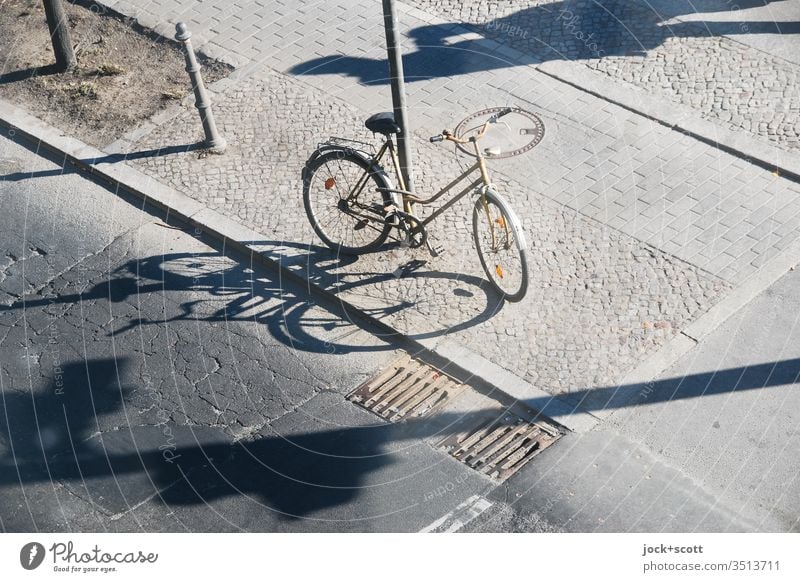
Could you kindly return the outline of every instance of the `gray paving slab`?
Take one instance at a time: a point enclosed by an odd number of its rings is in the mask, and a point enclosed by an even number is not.
[[[469,531],[492,532],[508,526],[507,511],[515,515],[511,522],[522,531],[616,532],[657,532],[664,533],[785,531],[785,525],[760,507],[745,507],[720,499],[715,490],[685,474],[680,466],[667,462],[652,450],[613,430],[600,427],[587,434],[568,436],[512,477],[505,492],[496,491],[488,498],[498,505],[468,527]]]
[[[769,531],[797,531],[800,518],[798,487],[796,409],[798,373],[797,346],[797,274],[796,270],[787,274],[732,317],[672,367],[657,378],[653,390],[641,395],[635,407],[614,412],[610,421],[625,434],[679,467],[689,477],[709,489],[723,503],[732,503],[743,511],[759,516],[759,526]]]

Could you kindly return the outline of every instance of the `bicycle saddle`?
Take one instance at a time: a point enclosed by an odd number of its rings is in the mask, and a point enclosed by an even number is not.
[[[374,133],[379,133],[385,135],[400,133],[401,129],[396,123],[392,112],[383,112],[372,115],[365,122],[365,127]]]

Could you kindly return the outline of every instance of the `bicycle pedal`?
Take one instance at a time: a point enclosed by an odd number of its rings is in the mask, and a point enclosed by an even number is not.
[[[430,253],[432,257],[438,257],[444,254],[446,249],[442,246],[438,246],[430,245],[431,244],[427,245],[429,253]]]
[[[358,221],[358,223],[354,226],[354,230],[358,231],[358,230],[365,228],[368,223],[368,219],[363,219]]]

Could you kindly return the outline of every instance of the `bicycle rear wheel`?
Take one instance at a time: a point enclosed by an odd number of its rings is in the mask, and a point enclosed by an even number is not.
[[[377,165],[370,169],[369,162],[357,154],[343,150],[332,150],[324,153],[309,163],[304,174],[304,187],[303,194],[305,210],[315,232],[325,244],[334,250],[346,254],[359,254],[377,249],[387,240],[391,227],[385,220],[385,208],[393,202],[389,194],[379,192],[377,188],[391,188],[382,171]]]
[[[520,222],[505,200],[493,192],[487,192],[485,196],[478,198],[473,210],[473,228],[477,252],[482,266],[492,286],[507,300],[511,302],[520,301],[526,293],[528,285],[528,270],[525,239]]]

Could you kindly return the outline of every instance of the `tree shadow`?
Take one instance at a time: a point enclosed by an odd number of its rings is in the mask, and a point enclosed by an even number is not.
[[[122,512],[155,495],[166,506],[202,505],[227,496],[253,496],[283,519],[292,520],[354,501],[363,491],[367,476],[403,459],[402,443],[412,439],[444,437],[467,422],[501,420],[506,411],[477,411],[468,415],[444,413],[432,421],[417,419],[398,424],[364,422],[362,415],[355,425],[330,428],[322,423],[312,430],[297,427],[237,443],[222,428],[162,422],[158,425],[112,426],[105,417],[122,414],[129,389],[120,383],[127,376],[128,360],[111,358],[67,362],[49,386],[41,391],[4,390],[1,394],[5,413],[0,420],[0,488],[60,482],[77,495],[112,513]]]
[[[54,63],[49,65],[30,67],[27,68],[0,74],[0,85],[8,84],[25,80],[34,77],[51,75],[59,72],[57,67]]]
[[[118,410],[133,387],[119,383],[129,363],[126,358],[103,358],[72,362],[62,365],[56,364],[51,372],[52,380],[47,390],[40,392],[31,392],[26,389],[6,390],[2,392],[3,414],[0,418],[0,439],[5,445],[9,457],[17,463],[17,469],[26,468],[19,474],[22,480],[39,480],[47,476],[47,460],[62,455],[81,455],[85,453],[85,440],[89,434],[99,429],[97,420]]]
[[[417,49],[403,55],[405,77],[409,82],[451,77],[555,60],[600,59],[604,57],[642,55],[664,43],[668,38],[746,34],[787,33],[800,33],[800,23],[695,21],[666,24],[672,18],[700,11],[689,3],[666,4],[657,11],[627,0],[564,0],[530,7],[480,24],[456,22],[416,27],[408,33]],[[355,78],[364,85],[385,85],[389,83],[387,60],[338,54],[312,59],[296,65],[288,71],[295,75],[343,75]],[[460,33],[458,29],[475,32],[502,45],[509,45],[521,53],[521,60],[510,61],[508,56],[490,47],[481,39],[449,40]],[[744,0],[726,7],[732,11],[764,5],[774,0]]]

